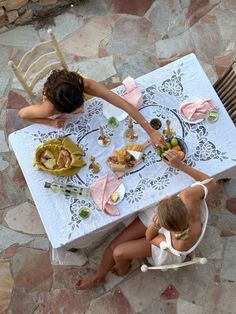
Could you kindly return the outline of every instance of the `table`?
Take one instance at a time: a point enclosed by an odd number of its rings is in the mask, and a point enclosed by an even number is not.
[[[102,106],[104,101],[98,98],[93,98],[87,102],[84,114],[68,115],[68,122],[62,131],[45,126],[36,124],[15,132],[9,136],[10,144],[15,153],[28,185],[53,249],[67,249],[73,247],[86,247],[101,234],[129,216],[155,204],[167,195],[176,193],[190,185],[193,181],[189,176],[169,167],[158,158],[152,147],[147,148],[145,152],[145,160],[122,178],[126,191],[124,199],[117,205],[120,211],[120,216],[109,216],[99,211],[93,201],[88,199],[75,199],[58,194],[44,188],[44,182],[59,179],[38,171],[31,165],[36,147],[41,143],[46,140],[70,134],[70,138],[84,149],[87,165],[72,177],[60,178],[61,182],[75,184],[89,184],[99,177],[111,172],[105,164],[106,158],[114,149],[126,144],[122,135],[127,124],[127,120],[120,122],[118,129],[109,129],[107,122],[102,113]],[[177,135],[185,139],[188,147],[188,153],[186,162],[211,176],[222,175],[236,166],[236,129],[194,54],[190,54],[170,64],[138,78],[136,81],[143,93],[144,103],[140,110],[149,121],[156,116],[163,122],[162,131],[167,117],[171,119],[171,127],[175,130]],[[178,113],[179,103],[188,98],[211,98],[214,104],[220,108],[219,121],[213,125],[205,121],[195,124],[190,124],[182,120]],[[105,133],[111,137],[111,145],[104,148],[98,146],[97,141],[99,125],[103,125]],[[102,167],[101,172],[95,175],[88,172],[89,155],[94,155]],[[81,220],[78,214],[79,209],[84,206],[89,207],[91,214],[87,220]],[[139,134],[139,143],[145,142],[147,135],[138,124],[134,124]],[[115,90],[119,95],[124,92],[122,85]]]

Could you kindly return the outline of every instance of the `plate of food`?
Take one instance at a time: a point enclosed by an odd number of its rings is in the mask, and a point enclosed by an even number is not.
[[[186,158],[188,151],[187,145],[183,139],[175,136],[173,136],[165,139],[165,144],[164,148],[161,148],[159,145],[156,149],[156,154],[162,158],[163,158],[163,154],[167,151],[169,150],[173,150],[177,152],[181,158],[181,160],[184,160]]]
[[[114,117],[119,121],[121,121],[125,119],[128,115],[128,113],[108,103],[104,103],[103,106],[103,113],[106,118],[109,119],[113,117]]]
[[[110,198],[110,199],[109,203],[115,205],[121,202],[124,197],[125,193],[125,187],[123,183],[121,183],[117,189],[113,192]]]
[[[150,139],[149,139],[142,144],[128,144],[121,148],[113,151],[111,155],[107,158],[107,162],[106,162],[109,168],[116,174],[118,178],[123,176],[123,175],[129,171],[142,161],[143,153],[143,152],[147,146],[148,147],[151,143]]]

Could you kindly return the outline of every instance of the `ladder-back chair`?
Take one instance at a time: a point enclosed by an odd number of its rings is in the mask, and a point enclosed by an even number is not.
[[[23,88],[29,96],[31,100],[34,104],[38,103],[42,101],[42,94],[39,95],[33,91],[36,84],[47,75],[48,75],[51,70],[59,68],[69,69],[60,50],[59,46],[53,33],[51,29],[50,29],[47,31],[50,37],[50,40],[44,42],[36,45],[30,50],[24,54],[18,65],[15,65],[11,59],[8,64],[12,69],[15,75],[19,81]]]
[[[141,267],[141,271],[143,272],[147,272],[149,270],[157,270],[166,271],[171,269],[176,270],[180,269],[178,268],[189,266],[195,264],[200,264],[202,265],[207,263],[207,259],[203,257],[195,257],[194,253],[192,257],[190,257],[190,260],[182,262],[183,263],[165,265],[157,266],[149,266],[145,264],[144,263]]]
[[[222,102],[224,105],[228,113],[235,125],[236,125],[236,58],[231,65],[226,71],[221,78],[219,78],[213,86]]]

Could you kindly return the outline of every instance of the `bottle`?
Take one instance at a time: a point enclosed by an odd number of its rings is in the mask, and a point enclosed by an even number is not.
[[[52,181],[54,182],[45,182],[44,188],[49,188],[54,192],[58,193],[62,193],[66,196],[72,196],[75,198],[85,197],[89,197],[89,188],[85,186],[74,186],[69,184],[65,184],[59,183]]]

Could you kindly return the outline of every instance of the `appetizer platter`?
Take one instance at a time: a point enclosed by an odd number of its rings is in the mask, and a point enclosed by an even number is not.
[[[151,143],[150,139],[149,139],[142,144],[128,144],[121,148],[113,151],[113,153],[108,157],[106,162],[108,166],[118,178],[122,177],[122,176],[133,168],[142,161],[143,153],[146,147],[148,147]]]

